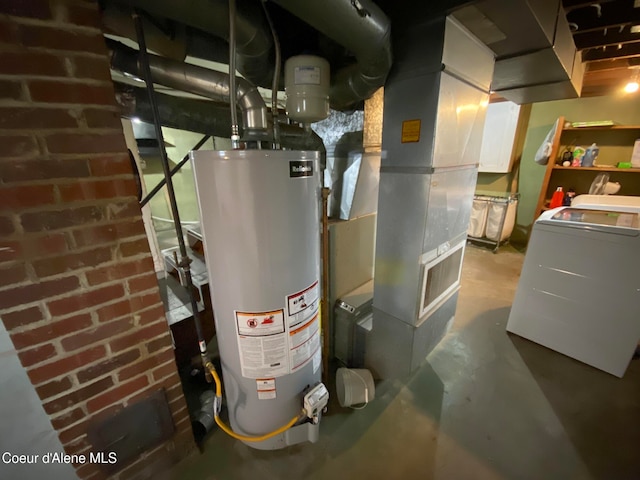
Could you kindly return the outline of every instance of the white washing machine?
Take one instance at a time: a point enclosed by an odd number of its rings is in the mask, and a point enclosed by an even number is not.
[[[569,207],[562,207],[543,213],[534,224],[519,283],[507,326],[508,331],[619,377],[623,376],[640,340],[640,213],[636,210],[627,212]]]

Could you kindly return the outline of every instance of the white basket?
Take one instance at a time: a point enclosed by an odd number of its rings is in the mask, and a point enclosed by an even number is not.
[[[484,237],[486,227],[489,208],[489,204],[486,200],[480,199],[474,199],[473,203],[468,231],[467,230],[468,236],[479,238]]]
[[[517,208],[517,202],[511,202],[507,203],[492,203],[489,208],[486,225],[486,237],[490,240],[498,242],[501,242],[509,238],[514,228]],[[500,232],[500,228],[505,211],[505,207],[507,209],[502,228],[502,232]]]

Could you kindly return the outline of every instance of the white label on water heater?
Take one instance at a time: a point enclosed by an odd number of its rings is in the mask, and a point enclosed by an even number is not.
[[[287,302],[288,324],[291,329],[295,328],[299,325],[307,321],[318,312],[319,293],[318,284],[318,280],[308,287],[301,291],[287,296]]]
[[[320,348],[319,318],[316,310],[316,315],[312,317],[309,321],[301,325],[294,329],[290,330],[289,335],[291,373],[295,372],[305,366],[314,356]]]
[[[284,312],[282,309],[268,312],[235,312],[242,377],[256,379],[282,376],[289,372],[287,334],[284,321]]]
[[[320,85],[321,81],[321,71],[320,67],[314,66],[300,66],[294,68],[294,81],[295,85]]]
[[[260,378],[256,379],[257,385],[257,391],[258,399],[264,400],[267,399],[276,399],[276,393],[275,378]]]

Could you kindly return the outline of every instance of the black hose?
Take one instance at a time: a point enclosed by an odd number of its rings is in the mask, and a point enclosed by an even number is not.
[[[142,66],[150,104],[152,108],[155,131],[159,143],[161,160],[172,213],[181,257],[179,267],[183,270],[186,286],[188,292],[198,339],[200,352],[204,363],[207,356],[206,351],[206,341],[204,337],[196,300],[194,294],[194,288],[190,268],[190,259],[187,254],[175,193],[163,136],[155,93],[149,64],[142,20],[137,10],[133,15],[139,49],[139,60]]]

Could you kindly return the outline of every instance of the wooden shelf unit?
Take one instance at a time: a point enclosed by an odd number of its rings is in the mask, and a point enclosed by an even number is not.
[[[559,117],[558,126],[553,139],[551,152],[540,191],[535,216],[539,216],[543,211],[547,210],[550,197],[549,191],[551,180],[567,180],[569,174],[577,182],[590,184],[594,172],[607,173],[612,175],[611,181],[617,181],[613,178],[624,172],[624,180],[629,179],[628,174],[640,174],[640,168],[621,169],[611,165],[595,167],[565,167],[556,164],[559,160],[564,132],[571,132],[565,136],[565,141],[570,140],[572,135],[582,132],[594,132],[594,139],[603,132],[619,132],[615,136],[635,131],[639,134],[636,136],[640,139],[640,125],[625,125],[578,127],[564,127],[565,117]],[[590,171],[591,175],[587,180],[583,174]],[[640,184],[640,175],[632,178]],[[640,195],[640,186],[637,191],[629,194]],[[567,189],[571,185],[562,185]],[[578,191],[577,194],[589,192]],[[630,160],[625,158],[620,161]]]

